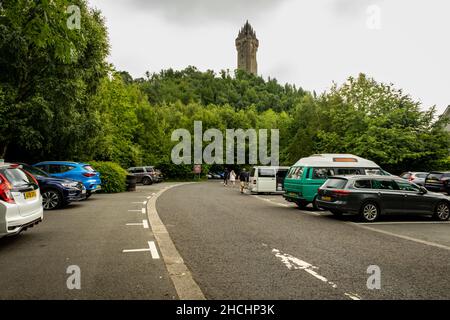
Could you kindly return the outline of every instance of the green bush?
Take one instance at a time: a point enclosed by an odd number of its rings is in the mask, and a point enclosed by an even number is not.
[[[121,166],[116,163],[112,162],[104,162],[90,161],[89,164],[91,164],[94,169],[100,173],[100,177],[102,181],[102,192],[107,193],[115,193],[122,192],[126,191],[126,181],[127,171],[122,168]]]

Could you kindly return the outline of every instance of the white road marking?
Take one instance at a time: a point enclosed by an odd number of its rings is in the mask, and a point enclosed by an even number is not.
[[[290,207],[289,205],[281,203],[276,202],[269,199],[264,198],[257,195],[254,195],[254,197],[264,201],[269,202],[276,205],[284,207]]]
[[[125,225],[130,226],[143,226],[144,229],[149,229],[149,225],[147,220],[145,219],[141,221],[143,222],[141,223],[128,223]]]
[[[361,297],[359,295],[352,293],[344,293],[344,295],[348,296],[350,299],[355,300],[361,300]]]
[[[366,225],[362,225],[358,223],[350,222],[346,222],[348,223],[358,227],[362,228],[376,232],[388,235],[406,240],[412,241],[418,243],[443,249],[448,250],[450,250],[450,247],[440,244],[423,240],[403,235],[398,234],[391,232],[369,227]]]
[[[158,251],[154,242],[155,241],[150,241],[148,242],[150,251],[153,259],[160,259],[160,257]]]
[[[338,286],[333,282],[330,281],[325,277],[315,271],[319,268],[307,262],[297,258],[291,255],[284,253],[277,249],[273,249],[272,251],[279,260],[290,270],[303,270],[311,275],[317,279],[329,285],[335,290]],[[347,296],[354,300],[360,300],[361,298],[354,294],[344,293]]]
[[[130,249],[124,250],[121,252],[126,253],[145,252],[150,252],[153,259],[158,260],[156,259],[160,259],[160,257],[154,241],[148,241],[149,248],[137,249]]]
[[[150,249],[149,248],[146,248],[142,249],[129,249],[121,251],[124,253],[137,252],[143,252],[150,251]]]
[[[138,210],[128,210],[128,212],[142,212],[142,209]]]
[[[142,208],[141,211],[142,214],[145,214],[146,213],[146,209],[144,208]]]
[[[132,202],[132,204],[139,204],[146,205],[147,201],[142,201],[144,202]]]

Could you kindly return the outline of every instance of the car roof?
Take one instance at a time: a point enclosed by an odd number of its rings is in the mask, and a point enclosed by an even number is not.
[[[44,164],[61,164],[68,165],[66,164],[73,165],[89,165],[86,163],[77,162],[69,161],[45,161],[41,162],[35,164],[37,165]]]
[[[355,180],[358,179],[365,179],[363,180],[372,179],[388,179],[393,180],[391,179],[398,180],[405,180],[401,178],[396,176],[376,175],[336,175],[334,176],[330,176],[329,179],[332,178],[337,178],[350,180],[351,179]]]
[[[368,160],[352,154],[316,154],[309,157],[303,158],[296,162],[295,166],[321,167],[339,167],[344,168],[348,167],[357,168],[380,168],[375,162]],[[335,159],[340,159],[343,161],[335,161]],[[344,161],[351,159],[355,161]]]

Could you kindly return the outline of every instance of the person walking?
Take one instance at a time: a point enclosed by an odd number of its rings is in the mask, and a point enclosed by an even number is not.
[[[244,192],[244,190],[248,182],[249,178],[249,174],[247,173],[245,167],[241,172],[239,176],[240,184],[240,191],[242,195]]]
[[[223,177],[224,181],[223,180],[224,186],[226,186],[228,185],[229,173],[229,172],[227,168],[225,168]]]
[[[230,182],[231,182],[234,187],[235,185],[236,178],[236,174],[233,169],[230,173]]]

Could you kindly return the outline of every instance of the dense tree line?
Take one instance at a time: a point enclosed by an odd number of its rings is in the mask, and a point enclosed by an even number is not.
[[[320,95],[313,94],[291,85],[281,85],[274,79],[265,79],[240,71],[202,72],[193,67],[178,71],[171,69],[152,74],[148,72],[144,78],[134,79],[126,72],[118,72],[105,62],[109,49],[107,33],[100,12],[88,8],[85,1],[45,0],[40,1],[10,0],[3,3],[0,14],[0,158],[30,162],[47,159],[87,161],[93,160],[118,162],[123,167],[143,164],[160,166],[169,175],[180,177],[188,175],[192,166],[174,166],[169,158],[174,144],[170,138],[173,130],[179,128],[193,129],[194,121],[203,121],[203,129],[216,128],[221,130],[237,128],[271,129],[278,128],[280,132],[280,159],[282,164],[291,165],[301,157],[323,152],[352,153],[374,160],[388,170],[395,172],[407,169],[427,169],[446,166],[450,142],[450,137],[443,129],[443,120],[437,120],[434,108],[422,111],[419,103],[391,85],[380,83],[362,74]],[[67,29],[67,6],[74,3],[81,8],[81,29]]]

